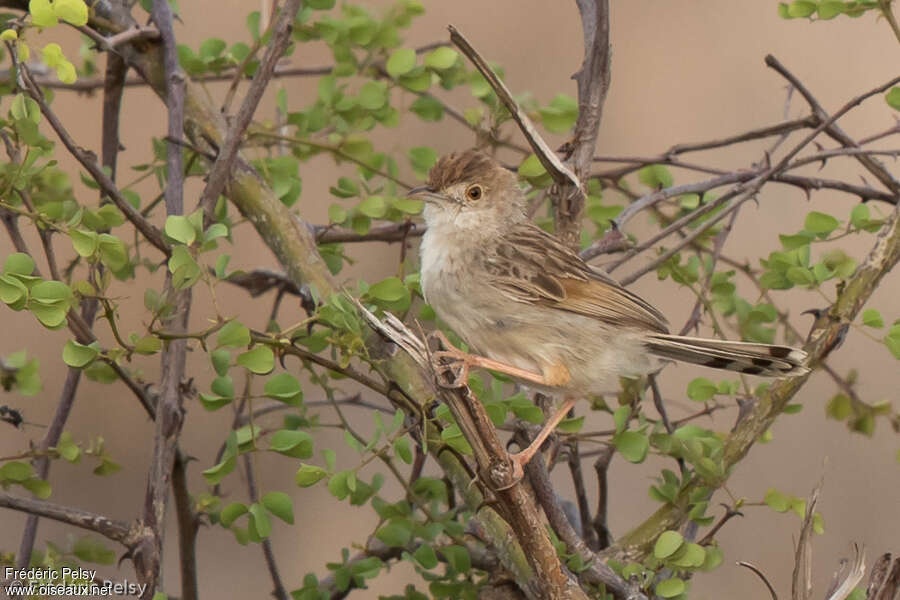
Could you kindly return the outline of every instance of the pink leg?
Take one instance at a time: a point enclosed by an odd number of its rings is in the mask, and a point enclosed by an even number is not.
[[[524,467],[533,457],[537,453],[544,442],[566,416],[569,411],[573,408],[576,402],[576,398],[567,398],[558,410],[544,426],[537,436],[528,447],[520,452],[509,456],[513,463],[513,477],[517,481],[523,477],[524,473]]]
[[[544,375],[509,365],[495,360],[480,356],[466,353],[454,347],[440,331],[436,331],[432,334],[439,338],[446,350],[432,353],[435,359],[447,358],[461,362],[462,366],[457,377],[457,384],[464,385],[467,378],[468,370],[472,367],[483,368],[506,374],[517,379],[542,385],[551,386],[554,382],[548,382]]]

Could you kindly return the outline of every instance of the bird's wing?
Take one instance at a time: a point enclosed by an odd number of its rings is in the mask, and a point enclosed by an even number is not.
[[[483,254],[485,269],[488,273],[488,284],[515,301],[537,304],[594,318],[614,325],[635,327],[661,333],[668,333],[666,320],[660,312],[637,295],[625,289],[607,274],[594,269],[552,235],[529,223],[515,225],[497,242],[496,251]]]

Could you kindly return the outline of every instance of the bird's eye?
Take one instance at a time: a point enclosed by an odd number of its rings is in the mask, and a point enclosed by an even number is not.
[[[466,194],[467,198],[473,201],[476,201],[482,198],[483,192],[482,188],[479,184],[475,184],[470,186],[466,189]]]

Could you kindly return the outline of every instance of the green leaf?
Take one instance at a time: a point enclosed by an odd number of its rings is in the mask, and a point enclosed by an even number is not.
[[[584,425],[585,417],[581,416],[582,417],[567,418],[560,422],[557,428],[560,432],[567,433],[578,433]]]
[[[220,38],[213,37],[202,41],[198,50],[198,55],[206,61],[210,61],[223,53],[227,47],[226,42]]]
[[[56,14],[49,0],[30,0],[29,5],[29,11],[32,17],[32,22],[39,27],[48,27],[58,25],[58,20]]]
[[[243,503],[237,502],[233,502],[222,509],[219,515],[219,521],[223,527],[230,527],[236,519],[248,512],[248,507]]]
[[[875,309],[866,309],[862,315],[862,321],[865,326],[876,328],[880,328],[884,326],[884,322],[879,311]]]
[[[271,533],[271,521],[262,506],[258,504],[252,504],[249,508],[250,517],[249,528],[252,536],[254,532],[259,539],[266,539]]]
[[[426,69],[422,66],[417,66],[406,74],[401,76],[398,81],[402,86],[414,92],[424,92],[428,90],[432,82],[432,72]]]
[[[12,461],[0,466],[0,481],[23,482],[29,479],[33,476],[33,471],[31,466],[26,463],[18,461]]]
[[[896,359],[900,360],[900,324],[894,324],[888,334],[883,340],[885,344]]]
[[[386,84],[382,82],[369,81],[362,86],[359,95],[359,103],[361,107],[370,110],[377,110],[381,108],[387,103],[388,97]]]
[[[54,12],[57,18],[76,26],[83,26],[87,24],[88,20],[88,8],[83,0],[55,0],[53,4]]]
[[[715,569],[722,563],[724,558],[722,550],[716,546],[707,546],[705,549],[705,554],[704,561],[700,568],[702,571],[710,571]]]
[[[681,548],[684,543],[683,537],[679,532],[672,530],[667,530],[660,535],[655,543],[653,552],[655,557],[661,560],[665,559],[671,556]]]
[[[423,120],[427,122],[434,122],[438,121],[443,117],[444,111],[443,105],[437,99],[427,96],[421,96],[414,101],[410,106],[410,110],[417,115]]]
[[[437,153],[433,148],[420,146],[411,148],[408,152],[409,159],[414,170],[420,173],[427,173],[434,165],[437,161]]]
[[[196,240],[197,232],[193,225],[186,216],[180,215],[171,215],[167,217],[165,224],[165,233],[171,238],[186,245],[190,245]]]
[[[787,12],[789,17],[794,18],[803,18],[811,16],[816,11],[817,7],[816,2],[808,0],[796,0],[788,6]]]
[[[385,200],[382,196],[374,195],[373,196],[369,196],[358,205],[357,209],[364,215],[371,218],[381,218],[387,213],[387,204]]]
[[[556,133],[564,133],[570,130],[574,125],[577,119],[578,113],[578,104],[573,98],[565,94],[558,94],[550,103],[547,107],[539,109],[542,121],[547,130]]]
[[[227,323],[219,330],[217,338],[217,348],[226,347],[247,347],[251,341],[249,329],[239,321],[233,320]]]
[[[404,437],[399,437],[393,441],[394,452],[407,464],[411,464],[413,458],[408,439]]]
[[[304,464],[302,463],[295,476],[295,480],[298,486],[303,487],[309,487],[315,484],[319,481],[327,476],[327,472],[320,467],[314,465]]]
[[[385,525],[376,530],[375,537],[389,547],[403,547],[411,541],[412,533],[409,521],[405,519],[393,519]]]
[[[425,569],[431,569],[437,566],[438,562],[438,558],[432,545],[422,543],[411,556]]]
[[[292,503],[290,498],[286,493],[275,491],[264,495],[261,500],[262,505],[270,512],[283,521],[289,524],[294,524],[294,517]]]
[[[328,211],[329,223],[339,224],[343,223],[347,220],[348,214],[346,209],[336,204],[330,204]]]
[[[624,431],[614,436],[613,441],[616,448],[627,461],[634,463],[640,463],[646,458],[649,448],[649,439],[645,434],[635,431]]]
[[[804,224],[805,229],[821,238],[825,238],[839,226],[839,221],[831,215],[815,211],[811,211],[806,217]]]
[[[269,397],[291,405],[298,406],[302,404],[303,394],[301,386],[298,379],[293,375],[286,373],[280,373],[270,378],[266,383],[264,389],[264,394]]]
[[[671,598],[684,593],[686,586],[685,581],[676,577],[671,578],[660,581],[655,587],[655,591],[657,595],[663,598]]]
[[[845,7],[843,2],[839,0],[822,0],[817,7],[818,18],[824,20],[830,20],[843,13]]]
[[[694,379],[688,384],[687,391],[688,397],[695,401],[704,402],[713,397],[717,391],[716,385],[710,380],[700,377]]]
[[[7,256],[4,265],[4,274],[17,275],[23,275],[27,276],[32,274],[35,268],[35,263],[31,257],[27,254],[16,252]]]
[[[535,154],[531,154],[524,159],[518,168],[518,172],[521,177],[530,179],[540,177],[547,174],[546,169]]]
[[[157,337],[152,335],[148,335],[139,339],[134,345],[134,349],[138,354],[151,355],[161,350],[162,344],[161,340]]]
[[[895,86],[890,89],[885,96],[885,100],[889,106],[897,110],[900,110],[900,87]]]
[[[313,440],[308,432],[296,430],[282,429],[274,433],[270,439],[269,450],[277,452],[281,454],[297,458],[310,458],[313,454]]]
[[[394,51],[388,59],[385,67],[389,75],[395,79],[409,72],[415,67],[416,59],[416,54],[414,50],[407,48],[402,48]]]
[[[614,412],[613,415],[616,433],[620,433],[624,431],[631,416],[631,407],[626,405],[618,407]]]
[[[426,67],[430,67],[437,70],[445,70],[454,66],[459,58],[457,51],[449,47],[440,47],[425,55],[423,63]]]
[[[391,204],[394,208],[404,213],[412,215],[416,215],[421,213],[424,206],[424,202],[414,198],[404,197],[392,198]]]
[[[655,189],[670,187],[674,184],[674,179],[667,167],[663,165],[654,164],[646,166],[640,169],[638,173],[638,178],[640,182],[649,187]]]
[[[21,483],[22,486],[33,494],[36,498],[43,499],[49,498],[52,492],[49,482],[39,479],[30,479]]]
[[[367,293],[371,297],[386,302],[396,302],[406,298],[409,294],[408,288],[404,285],[403,281],[396,277],[389,277],[371,286]]]
[[[457,573],[467,573],[471,568],[471,561],[468,551],[465,547],[458,545],[449,545],[440,549],[441,554],[445,557],[449,566]]]
[[[93,343],[91,346],[86,346],[72,340],[68,340],[64,347],[62,356],[65,363],[69,366],[75,368],[83,368],[89,364],[99,355],[99,351]]]
[[[790,509],[791,505],[790,498],[786,495],[773,488],[769,488],[766,493],[764,500],[765,504],[777,512],[781,513],[786,512]]]
[[[695,543],[689,543],[684,546],[682,551],[670,559],[670,564],[677,567],[688,568],[699,568],[703,565],[705,558],[705,551],[703,547]]]
[[[246,368],[250,371],[257,374],[266,374],[273,370],[274,366],[274,353],[268,346],[257,346],[252,349],[237,356],[236,361],[237,364]]]

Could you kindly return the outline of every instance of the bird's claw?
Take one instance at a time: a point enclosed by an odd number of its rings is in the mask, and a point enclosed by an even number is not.
[[[466,386],[468,381],[469,363],[456,349],[447,351],[437,351],[432,354],[432,364],[438,376],[438,382],[440,386],[449,389],[458,389]]]

